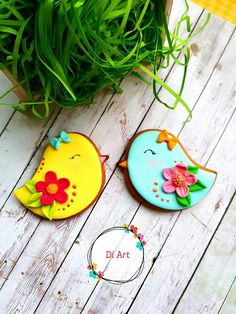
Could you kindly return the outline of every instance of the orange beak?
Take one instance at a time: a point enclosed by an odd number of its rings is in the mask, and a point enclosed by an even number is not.
[[[99,157],[101,164],[104,164],[107,159],[108,161],[109,157],[108,155],[103,155],[99,156]]]
[[[125,160],[123,160],[119,162],[118,165],[118,166],[123,168],[127,168],[127,161]]]

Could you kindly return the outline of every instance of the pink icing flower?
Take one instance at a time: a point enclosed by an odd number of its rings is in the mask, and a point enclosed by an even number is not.
[[[144,237],[143,235],[139,233],[138,236],[138,238],[142,241]]]
[[[104,277],[104,272],[100,271],[98,273],[99,278],[100,277]]]
[[[189,194],[189,190],[188,186],[194,185],[197,181],[197,179],[195,175],[187,173],[188,169],[186,165],[182,164],[178,164],[173,168],[175,169],[169,168],[165,168],[163,171],[163,177],[167,180],[163,185],[162,187],[163,191],[167,193],[171,193],[176,192],[179,197],[184,198]]]

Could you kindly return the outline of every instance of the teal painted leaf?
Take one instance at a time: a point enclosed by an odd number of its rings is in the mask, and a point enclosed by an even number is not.
[[[176,198],[179,204],[186,207],[191,205],[191,197],[190,193],[184,198],[182,198],[176,195]]]
[[[89,274],[90,277],[96,279],[97,276],[95,272],[94,271],[90,271]]]
[[[28,180],[24,185],[30,192],[35,193],[37,192],[35,187],[35,183],[34,180]]]
[[[136,246],[139,250],[143,250],[143,246],[141,242],[137,242]]]
[[[188,168],[188,173],[197,174],[199,169],[199,167],[197,166],[193,166],[189,165]]]
[[[207,188],[199,179],[194,185],[190,186],[189,187],[189,191],[192,192],[199,191]]]
[[[46,217],[50,220],[52,220],[53,213],[57,206],[57,204],[55,200],[52,205],[44,206],[42,206],[42,211],[45,216]]]

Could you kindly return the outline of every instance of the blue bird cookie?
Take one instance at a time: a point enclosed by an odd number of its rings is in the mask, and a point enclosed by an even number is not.
[[[119,166],[124,168],[126,182],[133,195],[139,200],[157,208],[168,210],[182,210],[190,207],[196,204],[206,196],[212,187],[216,179],[217,172],[206,168],[193,161],[177,138],[166,130],[151,129],[139,132],[130,140],[125,152],[125,160],[119,161]]]

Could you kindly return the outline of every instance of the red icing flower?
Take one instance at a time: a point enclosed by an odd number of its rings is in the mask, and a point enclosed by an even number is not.
[[[132,224],[130,228],[134,234],[136,234],[138,229],[138,228],[133,225]]]
[[[189,190],[188,186],[194,185],[197,181],[197,179],[195,175],[187,173],[188,169],[186,165],[182,164],[178,164],[173,168],[175,169],[169,168],[165,168],[163,171],[163,177],[167,180],[163,185],[162,187],[163,191],[167,193],[171,193],[176,192],[179,197],[184,198],[189,194]]]
[[[68,198],[68,194],[64,191],[69,187],[70,183],[69,179],[63,178],[57,179],[57,177],[56,173],[52,171],[48,171],[45,176],[45,181],[40,181],[36,183],[35,187],[38,193],[39,192],[43,193],[43,194],[40,199],[40,201],[43,206],[50,205],[55,201],[59,203],[63,203],[67,202]]]

